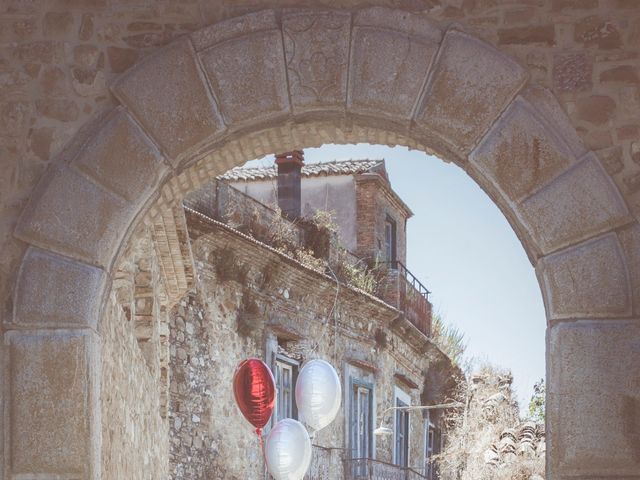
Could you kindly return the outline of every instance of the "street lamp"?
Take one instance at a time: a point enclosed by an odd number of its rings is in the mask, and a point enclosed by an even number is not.
[[[390,435],[394,432],[391,428],[383,426],[385,417],[387,413],[393,410],[409,411],[412,410],[431,410],[436,409],[455,408],[459,408],[464,407],[464,403],[456,402],[454,403],[442,404],[426,406],[402,406],[390,407],[386,409],[383,413],[381,417],[380,426],[374,430],[374,435],[381,436]]]

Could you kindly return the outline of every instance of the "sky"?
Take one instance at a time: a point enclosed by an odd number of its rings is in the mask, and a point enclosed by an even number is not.
[[[521,244],[504,216],[493,202],[461,168],[419,151],[366,144],[352,145],[325,145],[319,148],[305,149],[305,163],[351,159],[384,158],[392,187],[414,213],[407,226],[407,268],[433,293],[429,296],[435,310],[448,322],[464,333],[467,344],[466,356],[479,363],[486,362],[512,370],[514,386],[523,414],[533,391],[533,384],[545,376],[545,316],[541,293],[532,267]],[[249,162],[253,165],[272,165],[273,156]]]

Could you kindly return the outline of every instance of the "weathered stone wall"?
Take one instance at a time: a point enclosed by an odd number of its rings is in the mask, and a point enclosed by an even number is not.
[[[150,230],[141,224],[130,240],[127,248],[117,266],[113,285],[99,329],[103,362],[101,366],[102,456],[102,479],[131,479],[166,478],[168,474],[168,427],[166,419],[168,396],[168,325],[161,304],[165,296]]]
[[[390,325],[399,313],[370,296],[342,287],[334,309],[335,284],[332,280],[283,257],[270,249],[220,227],[211,226],[191,213],[194,256],[197,270],[196,292],[182,300],[171,312],[171,360],[170,451],[172,479],[225,478],[233,479],[261,478],[263,466],[253,428],[244,419],[235,405],[231,385],[234,371],[239,361],[253,356],[270,361],[267,357],[268,346],[279,336],[294,338],[285,345],[304,359],[323,358],[335,365],[344,388],[349,388],[345,374],[348,364],[353,372],[359,365],[370,365],[376,373],[368,372],[375,381],[376,427],[381,412],[393,404],[393,388],[398,385],[409,393],[413,404],[419,404],[425,374],[434,355],[442,355],[416,330],[397,335]],[[318,446],[334,448],[331,452],[315,449],[317,463],[330,462],[330,474],[321,478],[342,478],[342,462],[349,442],[345,437],[346,408],[344,404],[332,425],[319,432],[313,441]],[[420,413],[410,416],[411,465],[420,465],[423,459],[424,421]],[[377,439],[377,459],[391,462],[391,439]],[[402,374],[416,383],[413,389],[399,382],[393,374]],[[386,343],[376,342],[375,331],[386,331]],[[420,348],[407,343],[413,337]]]
[[[101,374],[102,438],[102,478],[111,480],[132,479],[157,479],[168,478],[168,430],[166,421],[161,415],[161,399],[158,379],[150,370],[142,351],[139,346],[130,321],[126,317],[116,298],[112,294],[100,327],[101,352],[103,356]]]
[[[505,2],[470,0],[329,0],[189,1],[178,4],[167,0],[122,2],[57,0],[34,2],[7,0],[0,7],[0,167],[3,173],[0,179],[0,247],[3,253],[0,265],[0,295],[6,300],[7,284],[24,249],[11,236],[18,215],[47,164],[83,124],[114,104],[107,86],[114,77],[160,46],[183,34],[220,20],[263,8],[301,6],[354,8],[369,5],[386,5],[424,14],[442,26],[458,24],[517,58],[530,72],[535,82],[550,87],[560,99],[589,148],[596,150],[630,204],[640,209],[640,19],[640,9],[634,0],[516,0]]]
[[[238,90],[220,89],[234,132],[249,132],[211,153],[210,161],[180,174],[176,171],[160,194],[166,207],[190,188],[252,156],[327,141],[349,142],[368,141],[442,150],[444,157],[467,154],[486,128],[491,128],[463,166],[490,194],[512,222],[538,272],[550,323],[548,358],[550,363],[549,416],[550,459],[555,475],[633,475],[637,471],[635,411],[627,401],[638,397],[638,387],[631,377],[638,364],[637,344],[627,342],[622,349],[617,338],[631,339],[638,330],[640,229],[630,219],[640,211],[634,141],[638,123],[638,3],[627,0],[511,0],[505,3],[490,0],[398,1],[380,3],[422,12],[443,27],[456,23],[514,56],[538,84],[549,85],[579,129],[579,138],[555,107],[550,94],[531,85],[522,90],[527,72],[469,36],[449,31],[433,67],[426,104],[409,105],[420,93],[415,77],[428,75],[424,60],[435,53],[442,33],[403,13],[359,16],[379,39],[387,29],[408,42],[397,50],[418,52],[423,63],[408,61],[404,66],[385,61],[401,56],[365,48],[367,35],[350,37],[348,28],[332,30],[332,42],[325,41],[322,28],[296,33],[302,46],[348,45],[352,37],[359,54],[347,58],[348,47],[340,50],[339,62],[308,71],[307,80],[327,82],[319,74],[335,71],[335,88],[322,105],[302,91],[291,90],[294,108],[331,108],[340,116],[300,123],[269,116],[282,111],[282,84],[268,93],[260,71]],[[109,290],[112,261],[151,194],[158,194],[171,162],[163,162],[152,141],[166,149],[174,166],[217,128],[208,112],[200,125],[191,112],[215,107],[187,42],[180,42],[136,70],[119,89],[123,105],[86,145],[81,134],[47,177],[46,188],[33,193],[33,186],[46,165],[84,122],[115,101],[105,88],[94,90],[93,68],[112,81],[117,65],[149,53],[178,33],[265,5],[288,6],[303,5],[296,0],[246,2],[148,3],[62,0],[38,3],[7,1],[1,5],[0,36],[0,120],[2,183],[0,190],[0,312],[5,330],[4,431],[11,457],[4,462],[5,475],[60,472],[95,477],[99,446],[93,421],[100,414],[91,390],[100,359],[95,336],[103,291]],[[70,391],[65,375],[47,376],[37,367],[43,358],[79,374]],[[217,58],[225,64],[206,73],[236,79],[237,56],[230,52]],[[31,245],[18,277],[16,268],[27,246],[10,236],[28,197],[34,199],[16,235]],[[436,129],[444,143],[398,127],[390,118]],[[65,402],[54,411],[66,424],[38,421],[52,410],[49,398],[64,391]],[[305,4],[360,8],[369,1],[332,1]],[[614,190],[596,157],[586,153],[581,141],[595,150],[619,188]],[[282,71],[286,70],[280,33],[272,45]],[[377,84],[393,77],[399,82],[386,94],[378,95]],[[239,45],[251,44],[251,37],[227,24],[228,35],[242,35]],[[598,396],[590,381],[608,385],[608,396]],[[600,348],[593,362],[591,350],[578,348],[586,343]],[[265,120],[273,121],[270,130],[258,132]],[[141,120],[154,131],[143,132],[136,122]],[[81,52],[99,50],[97,61]],[[611,408],[611,416],[589,414]],[[623,376],[610,385],[614,369]],[[265,93],[258,106],[253,92]],[[354,70],[347,90],[346,71]],[[296,58],[292,70],[302,71]],[[81,345],[89,355],[77,355]],[[357,114],[370,115],[359,123]],[[578,55],[563,61],[562,54]]]

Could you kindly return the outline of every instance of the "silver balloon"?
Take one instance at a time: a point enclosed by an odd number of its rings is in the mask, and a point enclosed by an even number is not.
[[[314,359],[305,364],[299,373],[296,383],[295,394],[300,420],[315,431],[321,430],[332,422],[338,413],[341,403],[342,394],[340,380],[333,366],[324,360]]]
[[[275,480],[302,480],[310,465],[312,452],[310,437],[305,427],[298,421],[291,419],[285,419],[278,422],[270,432],[265,443],[265,457],[268,470]]]

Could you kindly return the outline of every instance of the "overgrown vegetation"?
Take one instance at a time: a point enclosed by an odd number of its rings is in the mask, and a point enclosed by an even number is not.
[[[528,415],[529,419],[538,423],[545,423],[545,398],[546,388],[544,379],[541,379],[533,385],[534,391],[528,406]]]
[[[244,198],[242,193],[229,191],[225,208],[224,219],[228,225],[269,245],[284,254],[298,261],[307,267],[322,273],[333,273],[340,281],[371,294],[376,294],[381,281],[386,272],[383,265],[376,262],[372,267],[362,260],[356,258],[342,247],[338,232],[338,225],[335,220],[336,211],[316,210],[311,218],[292,221],[283,216],[280,208],[276,205],[266,207]]]
[[[467,346],[464,340],[464,334],[454,326],[446,323],[441,314],[433,314],[432,318],[431,339],[451,360],[455,366],[462,367],[463,359]]]
[[[219,280],[223,282],[233,280],[243,285],[247,284],[247,279],[249,271],[249,266],[239,260],[231,247],[225,247],[219,250],[211,252],[209,256],[209,260],[214,267]]]
[[[434,458],[442,480],[542,480],[544,476],[544,441],[539,438],[544,429],[543,425],[532,423],[523,423],[519,416],[518,404],[513,397],[511,372],[489,365],[484,365],[463,384],[458,394],[458,400],[465,404],[467,408],[448,411],[445,421],[447,427],[447,439],[444,450]]]

